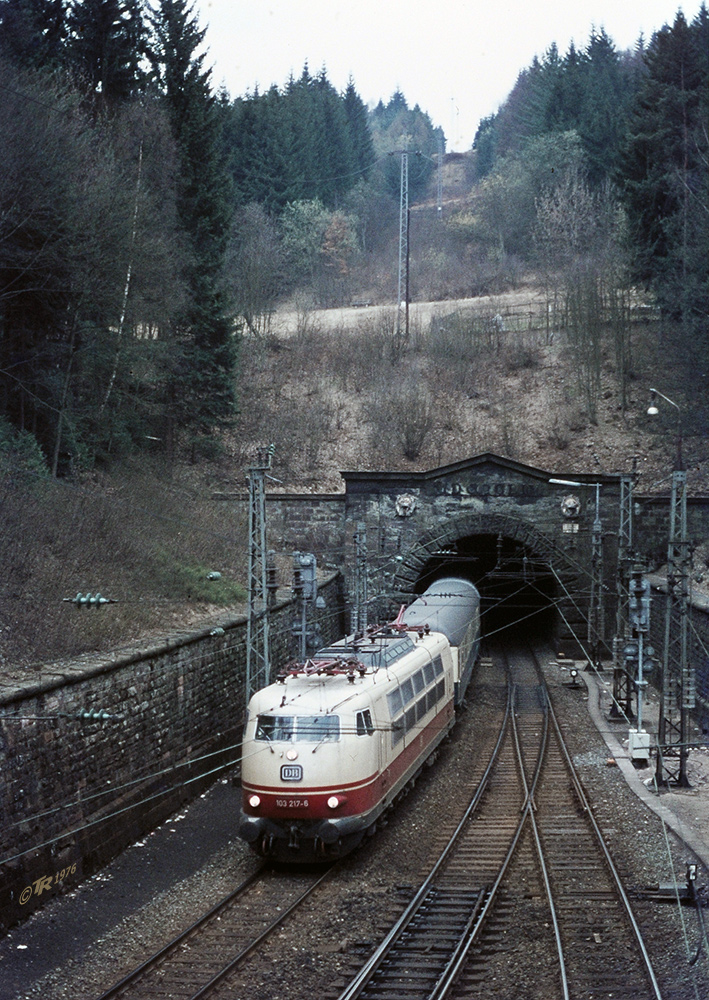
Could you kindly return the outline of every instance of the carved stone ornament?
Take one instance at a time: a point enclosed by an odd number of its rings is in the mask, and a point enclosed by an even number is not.
[[[395,503],[395,508],[397,516],[402,517],[408,517],[412,515],[416,509],[417,505],[417,501],[415,497],[409,494],[403,494],[398,496]]]
[[[581,508],[581,502],[579,498],[573,495],[567,495],[561,502],[561,509],[564,516],[568,518],[575,518],[579,516]]]

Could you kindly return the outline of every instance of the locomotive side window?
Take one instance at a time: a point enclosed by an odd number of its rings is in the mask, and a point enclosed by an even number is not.
[[[371,735],[374,731],[374,726],[372,720],[371,713],[369,709],[356,713],[356,732],[358,736],[362,736]]]
[[[403,714],[398,720],[392,722],[392,748],[394,747],[403,739],[405,731],[405,722]]]
[[[393,718],[401,711],[402,703],[401,693],[398,687],[387,695],[388,706],[391,717]]]
[[[440,654],[405,680],[400,682],[399,686],[387,694],[389,712],[392,722],[392,748],[397,746],[403,738],[417,728],[427,714],[435,709],[437,703],[444,699],[446,685],[442,659]],[[364,713],[357,713],[357,735],[365,735],[365,722],[359,718]]]

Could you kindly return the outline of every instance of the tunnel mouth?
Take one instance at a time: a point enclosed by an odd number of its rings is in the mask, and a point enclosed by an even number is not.
[[[423,593],[435,580],[448,576],[458,576],[470,580],[477,588],[481,597],[481,631],[484,638],[515,642],[551,642],[559,633],[558,596],[558,583],[547,560],[542,559],[521,541],[498,534],[478,534],[461,538],[433,553],[422,567],[415,588],[417,594]]]

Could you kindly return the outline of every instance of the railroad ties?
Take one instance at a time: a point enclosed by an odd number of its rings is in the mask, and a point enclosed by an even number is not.
[[[446,998],[523,995],[525,981],[535,996],[581,997],[612,996],[621,1000],[637,1000],[637,996],[662,998],[624,891],[567,755],[535,657],[518,653],[508,658],[513,710],[509,713],[481,793],[475,795],[464,820],[429,877],[389,935],[343,992],[338,1000],[442,1000]]]

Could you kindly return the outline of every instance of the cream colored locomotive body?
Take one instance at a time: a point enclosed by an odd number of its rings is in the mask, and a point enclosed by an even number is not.
[[[242,807],[238,833],[260,853],[282,860],[303,861],[344,854],[376,829],[376,824],[435,751],[455,723],[455,705],[462,700],[479,647],[479,597],[469,581],[450,579],[438,583],[406,610],[403,624],[376,630],[359,639],[349,638],[320,651],[312,660],[287,668],[280,681],[257,692],[249,704],[242,759]]]

